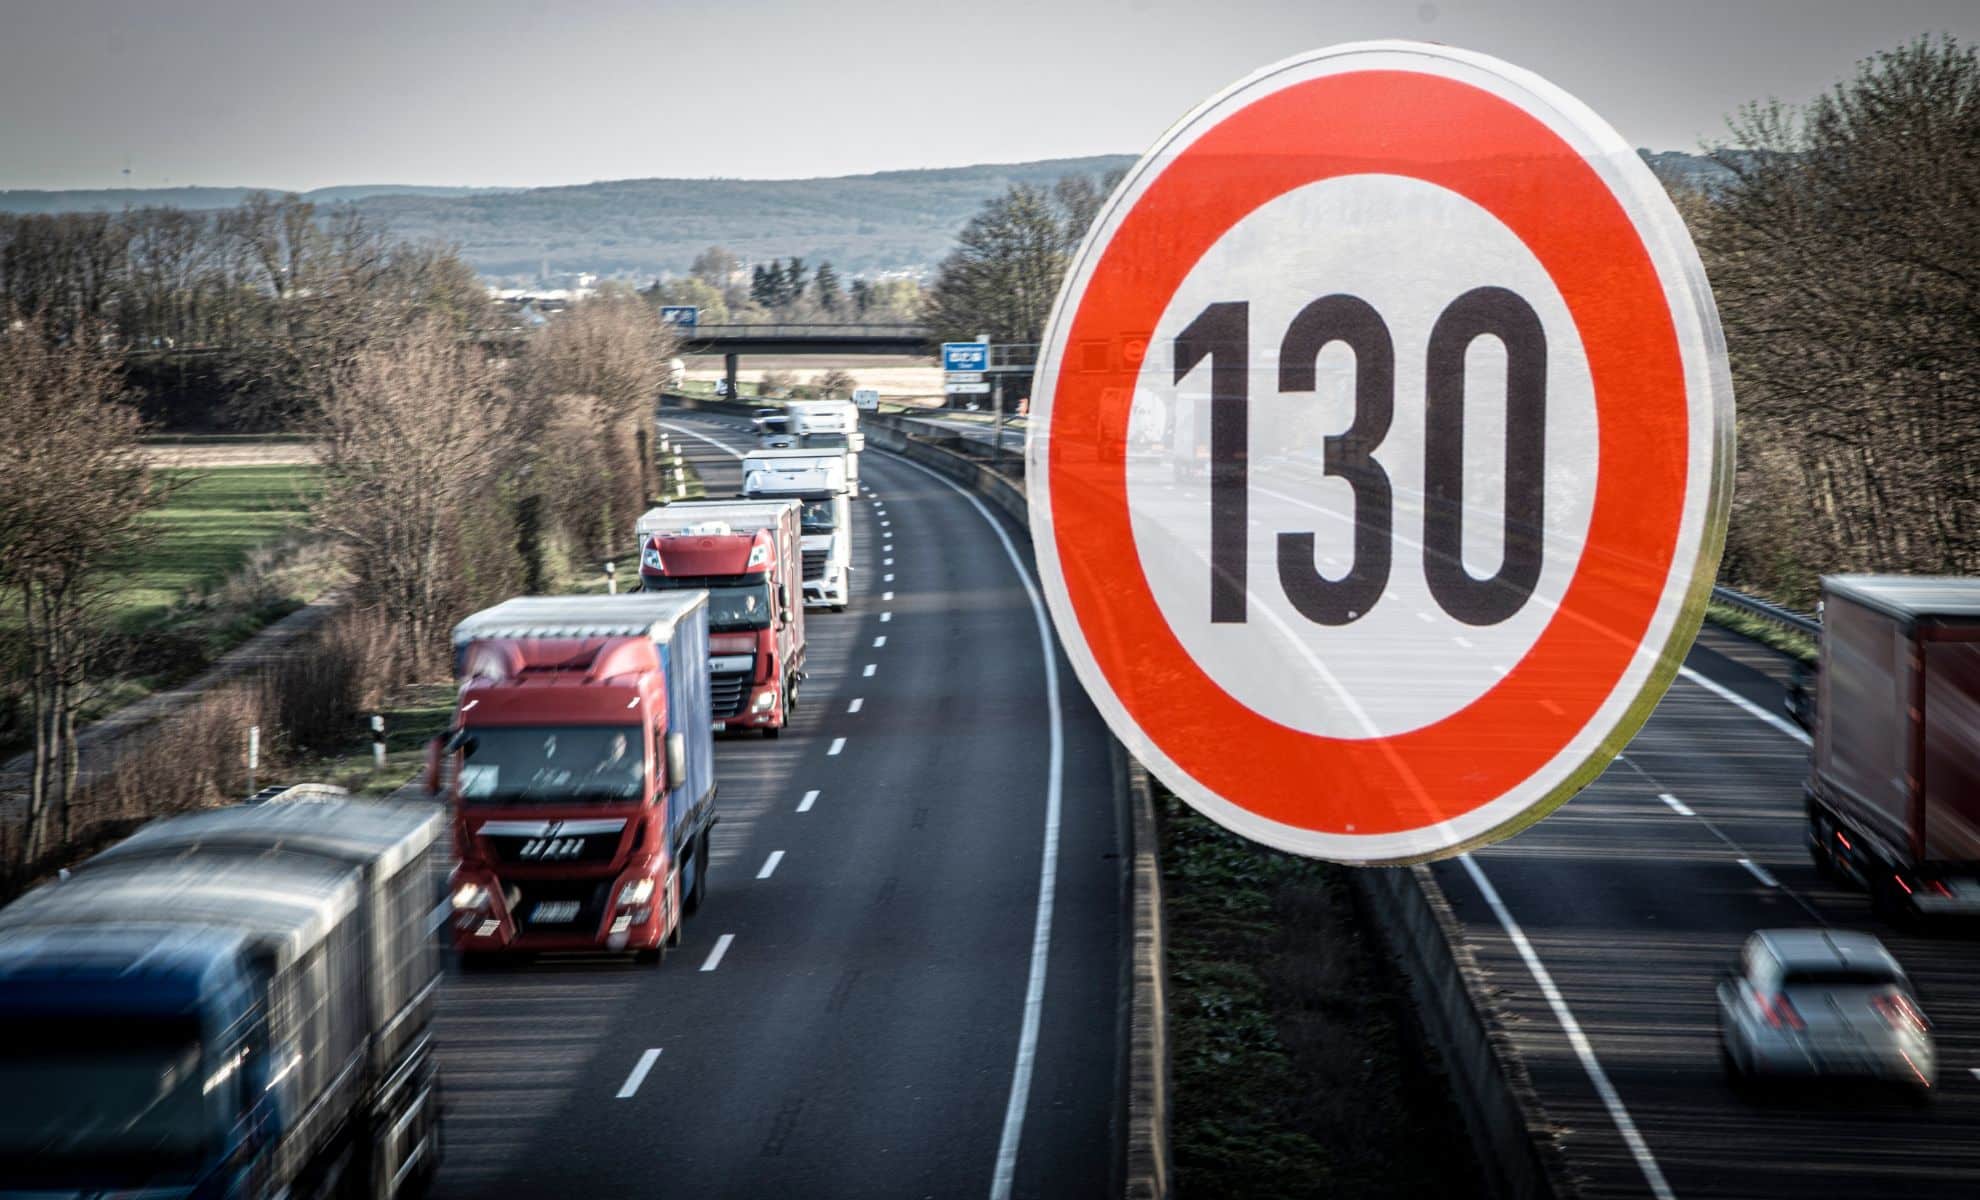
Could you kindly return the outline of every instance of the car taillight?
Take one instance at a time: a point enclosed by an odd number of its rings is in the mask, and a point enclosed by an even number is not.
[[[1929,882],[1931,887],[1939,896],[1950,898],[1953,893],[1947,884],[1940,880],[1933,880]]]
[[[1762,995],[1757,998],[1762,1015],[1770,1026],[1777,1029],[1786,1028],[1799,1031],[1805,1029],[1805,1024],[1788,999],[1783,993],[1770,996]]]
[[[1872,1006],[1893,1030],[1901,1032],[1907,1031],[1921,1033],[1929,1029],[1930,1023],[1916,1006],[1904,994],[1895,992],[1878,996],[1871,1001]]]

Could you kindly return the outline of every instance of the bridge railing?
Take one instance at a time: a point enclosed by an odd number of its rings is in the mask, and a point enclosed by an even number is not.
[[[681,327],[680,332],[686,340],[780,340],[826,338],[911,340],[926,343],[931,335],[925,327],[914,325],[870,323],[803,323],[729,324],[701,324],[691,327]]]

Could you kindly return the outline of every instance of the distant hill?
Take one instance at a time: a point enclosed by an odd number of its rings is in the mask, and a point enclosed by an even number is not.
[[[115,212],[142,206],[166,206],[194,210],[231,208],[256,191],[277,190],[246,187],[184,187],[180,188],[135,188],[80,190],[0,190],[0,213],[39,214],[70,212]],[[355,201],[373,197],[410,195],[444,197],[503,194],[521,189],[451,187],[383,184],[333,186],[302,193],[307,199],[324,204]]]
[[[1068,174],[1098,175],[1133,165],[1134,156],[1112,155],[796,180],[638,179],[530,189],[482,189],[388,185],[333,187],[305,194],[320,203],[348,202],[406,238],[440,240],[458,245],[471,265],[492,280],[532,281],[546,266],[552,275],[586,272],[644,280],[666,273],[684,273],[694,256],[710,245],[724,245],[749,262],[801,255],[811,263],[830,261],[844,274],[930,269],[948,252],[960,227],[989,199],[1018,182],[1047,185]],[[0,212],[114,211],[150,203],[204,209],[235,206],[252,188],[178,188],[87,191],[0,191]],[[1640,152],[1667,187],[1715,189],[1731,179],[1731,171],[1710,159],[1683,152]]]

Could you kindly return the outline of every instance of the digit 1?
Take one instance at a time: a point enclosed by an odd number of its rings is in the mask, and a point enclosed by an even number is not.
[[[1349,573],[1339,581],[1323,578],[1314,563],[1315,533],[1280,532],[1277,539],[1277,570],[1289,600],[1300,613],[1316,623],[1335,626],[1348,624],[1368,612],[1382,595],[1389,577],[1392,557],[1393,500],[1389,477],[1371,455],[1386,437],[1392,420],[1394,397],[1394,348],[1387,325],[1369,303],[1348,294],[1333,294],[1311,302],[1294,319],[1282,340],[1278,384],[1281,393],[1314,391],[1318,355],[1332,341],[1346,342],[1355,356],[1355,410],[1349,429],[1324,441],[1323,471],[1346,480],[1355,495],[1354,553]]]
[[[1424,570],[1431,594],[1451,617],[1474,626],[1492,625],[1508,619],[1528,601],[1542,568],[1547,350],[1543,324],[1521,296],[1501,287],[1479,287],[1460,296],[1443,311],[1431,332],[1426,361],[1425,492]],[[1463,565],[1464,427],[1465,356],[1473,340],[1487,334],[1500,339],[1507,357],[1502,564],[1493,576],[1478,579]]]
[[[1211,358],[1210,474],[1211,478],[1210,619],[1212,623],[1243,623],[1247,618],[1246,530],[1248,518],[1248,304],[1244,302],[1211,303],[1175,339],[1175,382],[1179,384],[1205,357]]]

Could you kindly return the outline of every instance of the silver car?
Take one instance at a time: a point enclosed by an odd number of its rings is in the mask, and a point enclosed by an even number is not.
[[[1798,1077],[1864,1078],[1901,1084],[1924,1097],[1935,1080],[1936,1058],[1931,1026],[1918,1005],[1904,970],[1876,937],[1862,933],[1809,928],[1757,931],[1745,943],[1739,970],[1727,973],[1718,986],[1719,1029],[1723,1062],[1734,1081]]]

